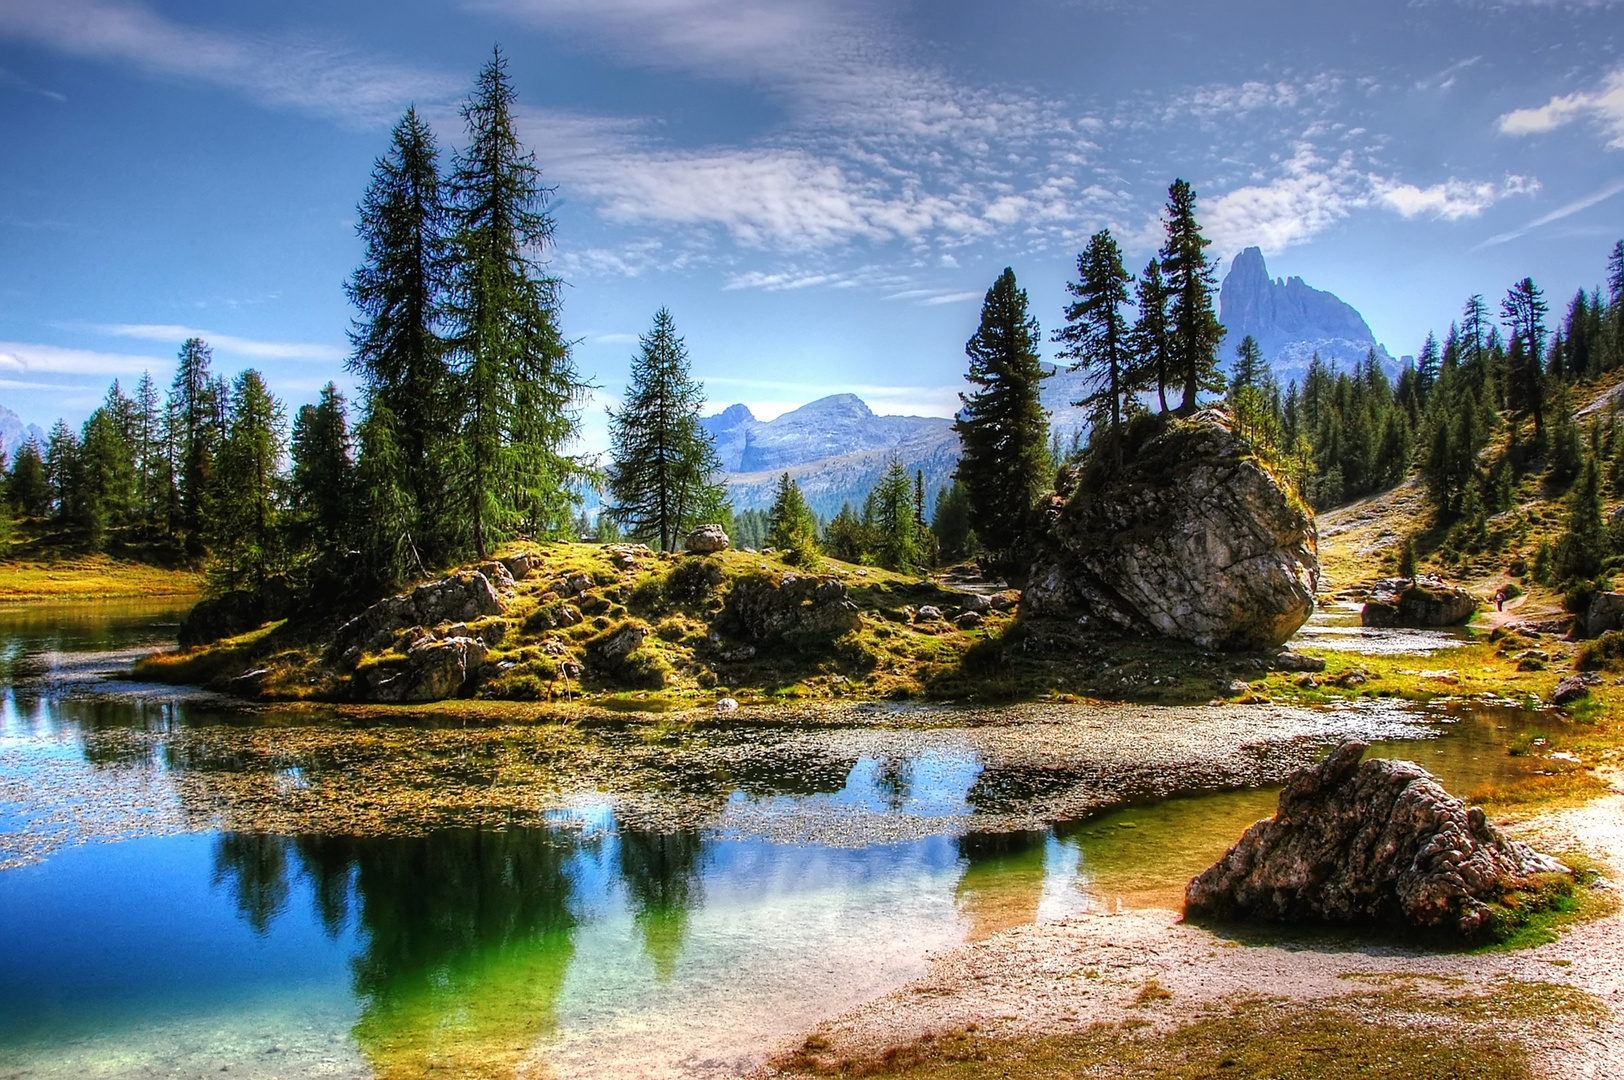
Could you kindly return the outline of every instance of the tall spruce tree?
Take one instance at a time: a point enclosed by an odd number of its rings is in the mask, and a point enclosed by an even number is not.
[[[1544,432],[1544,356],[1546,329],[1544,320],[1549,311],[1541,293],[1530,278],[1524,278],[1512,287],[1501,304],[1502,317],[1511,339],[1507,357],[1509,399],[1516,402],[1533,418],[1536,436]]]
[[[916,532],[913,484],[900,460],[893,458],[878,483],[868,496],[866,517],[871,528],[880,564],[886,568],[905,572],[917,569],[921,563],[919,538]]]
[[[220,396],[211,372],[212,350],[204,341],[193,336],[182,344],[170,393],[170,406],[174,413],[177,502],[174,527],[185,534],[188,544],[196,548],[203,521],[203,505],[212,477],[214,458],[220,443]]]
[[[462,108],[469,143],[457,159],[452,181],[455,205],[453,313],[457,326],[455,345],[460,355],[463,416],[458,487],[463,494],[474,550],[481,557],[509,533],[522,528],[534,534],[565,529],[575,518],[574,482],[584,471],[561,451],[578,430],[580,405],[587,388],[576,372],[557,324],[557,281],[543,273],[537,257],[551,243],[554,222],[545,209],[550,189],[543,186],[533,155],[520,144],[511,111],[516,97],[499,49],[481,70],[473,96]]]
[[[297,548],[317,559],[331,558],[349,535],[354,490],[354,465],[344,397],[331,381],[321,390],[318,403],[302,405],[295,417],[291,442],[291,471],[289,479],[289,509],[297,535]]]
[[[454,553],[457,537],[453,516],[445,513],[460,410],[445,335],[452,267],[449,235],[451,222],[438,167],[438,152],[433,133],[411,108],[393,129],[389,151],[375,163],[371,181],[359,207],[357,231],[366,246],[363,261],[346,285],[346,293],[361,315],[349,333],[354,350],[347,366],[361,378],[367,406],[389,410],[396,451],[390,458],[402,474],[381,478],[376,464],[369,472],[375,483],[387,483],[410,498],[409,528],[432,562],[444,561]]]
[[[19,448],[12,462],[7,485],[7,494],[12,506],[19,515],[26,517],[43,518],[51,511],[51,489],[41,448],[33,434],[29,434]]]
[[[1225,331],[1213,311],[1212,298],[1216,280],[1215,269],[1204,251],[1211,242],[1203,236],[1195,217],[1196,194],[1187,182],[1179,178],[1170,186],[1165,221],[1166,240],[1160,256],[1170,300],[1169,323],[1170,350],[1176,376],[1182,383],[1182,399],[1177,413],[1187,416],[1196,412],[1200,392],[1222,392],[1225,380],[1217,365],[1217,349]]]
[[[676,332],[670,311],[663,307],[656,312],[650,331],[641,337],[641,350],[632,362],[631,375],[621,408],[610,412],[611,463],[608,480],[614,504],[607,510],[633,538],[653,540],[664,551],[676,550],[686,533],[727,503],[726,487],[717,479],[722,469],[711,437],[699,423],[699,412],[705,401],[703,386],[691,378],[685,342]]]
[[[135,391],[136,429],[132,449],[135,456],[138,513],[142,522],[150,526],[158,524],[162,519],[169,479],[167,475],[167,459],[164,453],[164,410],[160,392],[149,372],[143,372]]]
[[[1137,373],[1136,382],[1145,387],[1155,386],[1160,413],[1168,413],[1167,388],[1173,376],[1173,359],[1168,310],[1170,296],[1162,274],[1162,264],[1152,257],[1136,282],[1137,315],[1131,334]]]
[[[1078,280],[1067,283],[1067,292],[1077,299],[1063,310],[1066,323],[1055,332],[1052,339],[1064,346],[1060,354],[1073,361],[1072,371],[1083,370],[1092,393],[1072,405],[1087,407],[1096,418],[1095,433],[1103,426],[1114,454],[1120,459],[1121,448],[1118,438],[1125,406],[1139,388],[1135,385],[1129,327],[1122,313],[1132,278],[1123,267],[1120,249],[1108,229],[1093,234],[1087,247],[1077,258]]]
[[[281,522],[283,495],[280,467],[286,448],[286,419],[284,405],[271,394],[259,372],[248,368],[239,375],[232,388],[228,432],[220,447],[213,478],[205,502],[204,538],[208,548],[207,572],[210,589],[218,593],[237,590],[262,591],[268,578],[282,567]]]
[[[1040,332],[1037,320],[1029,315],[1027,293],[1018,287],[1013,269],[1006,268],[985,295],[979,327],[965,346],[970,368],[964,378],[977,389],[960,397],[962,407],[953,425],[963,448],[954,476],[967,489],[971,510],[971,525],[983,545],[998,559],[1006,559],[1024,537],[1034,505],[1051,483],[1047,415],[1038,396],[1044,373],[1037,350]]]

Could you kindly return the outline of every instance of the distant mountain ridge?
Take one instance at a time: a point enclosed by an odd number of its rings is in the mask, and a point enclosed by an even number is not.
[[[35,424],[25,424],[17,414],[4,405],[0,405],[0,445],[4,448],[8,464],[15,459],[16,452],[31,434],[42,449],[42,453],[48,434]]]
[[[1232,365],[1235,348],[1247,334],[1256,339],[1282,387],[1295,380],[1301,383],[1313,354],[1345,371],[1364,361],[1372,348],[1390,377],[1397,375],[1399,364],[1375,338],[1361,313],[1332,293],[1308,286],[1301,277],[1270,279],[1263,254],[1258,247],[1248,247],[1234,258],[1220,288],[1220,320],[1228,331],[1221,347],[1220,364],[1226,374]]]
[[[758,420],[745,405],[735,404],[699,422],[715,441],[736,511],[769,508],[780,476],[787,471],[796,481],[814,512],[826,518],[835,515],[846,501],[858,507],[895,456],[911,471],[922,470],[928,499],[934,499],[938,489],[951,483],[951,474],[959,455],[959,442],[948,417],[876,415],[862,399],[852,394],[840,394],[818,399],[769,421]]]

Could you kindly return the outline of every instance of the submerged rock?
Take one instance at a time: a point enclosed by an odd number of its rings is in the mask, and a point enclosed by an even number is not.
[[[1482,810],[1448,794],[1436,778],[1415,763],[1382,759],[1361,760],[1366,744],[1352,740],[1339,746],[1324,762],[1293,775],[1282,790],[1276,817],[1253,824],[1224,857],[1190,882],[1186,891],[1185,916],[1252,917],[1286,922],[1387,923],[1451,930],[1470,937],[1485,931],[1491,915],[1489,904],[1510,891],[1529,886],[1536,875],[1571,872],[1560,863],[1502,835],[1488,823]]]
[[[1391,578],[1378,580],[1361,612],[1361,621],[1364,626],[1389,628],[1394,627],[1433,628],[1460,625],[1468,621],[1477,610],[1478,602],[1469,592],[1434,575],[1418,575],[1415,579]]]
[[[1078,615],[1087,624],[1157,633],[1219,650],[1269,649],[1286,641],[1312,614],[1319,570],[1312,513],[1258,458],[1224,411],[1209,408],[1186,420],[1145,416],[1125,431],[1121,468],[1100,464],[1070,497],[1053,506],[1020,602],[1025,613]]]

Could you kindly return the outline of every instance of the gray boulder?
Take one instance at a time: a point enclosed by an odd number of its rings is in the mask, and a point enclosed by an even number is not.
[[[513,581],[522,581],[527,577],[538,561],[534,553],[530,552],[521,552],[504,557],[499,560],[505,567]]]
[[[1276,816],[1252,825],[1230,852],[1188,884],[1185,905],[1186,917],[1259,918],[1285,922],[1390,923],[1448,930],[1470,937],[1486,930],[1492,913],[1489,904],[1510,891],[1529,886],[1536,875],[1571,872],[1562,864],[1498,833],[1481,811],[1448,794],[1436,778],[1414,763],[1382,759],[1360,760],[1367,746],[1352,740],[1339,746],[1323,763],[1296,773],[1282,790]]]
[[[365,700],[390,703],[423,703],[443,700],[457,695],[479,673],[487,653],[485,644],[474,637],[452,637],[444,639],[425,637],[410,648],[403,660],[379,665],[369,670],[361,681]]]
[[[1418,575],[1415,579],[1393,578],[1377,580],[1361,613],[1362,626],[1389,627],[1434,628],[1461,625],[1468,621],[1478,608],[1478,600],[1464,589],[1434,575]]]
[[[685,541],[685,549],[691,554],[709,554],[727,549],[730,543],[729,538],[720,524],[705,524],[697,527],[689,533]]]
[[[1590,638],[1598,637],[1604,633],[1624,628],[1624,593],[1616,592],[1600,592],[1593,598],[1587,610],[1583,625],[1584,635]]]
[[[410,592],[381,600],[341,626],[335,634],[333,652],[340,657],[358,657],[361,652],[375,651],[390,642],[398,631],[413,626],[432,626],[444,623],[463,623],[504,612],[503,602],[487,577],[479,571],[462,571],[451,575],[441,581],[422,585]]]
[[[744,577],[734,584],[725,601],[722,618],[730,627],[752,641],[763,642],[787,638],[833,638],[856,629],[861,623],[861,613],[849,598],[845,584],[834,578],[787,573],[778,579],[761,574]]]
[[[1311,616],[1319,571],[1312,513],[1260,460],[1223,410],[1207,409],[1186,420],[1145,416],[1126,429],[1122,465],[1101,465],[1067,497],[1053,500],[1021,600],[1023,613],[1076,615],[1086,625],[1155,633],[1226,651],[1278,647]]]

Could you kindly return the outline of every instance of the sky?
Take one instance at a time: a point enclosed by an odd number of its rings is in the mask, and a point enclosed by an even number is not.
[[[129,386],[146,369],[167,386],[181,339],[202,335],[226,375],[252,365],[294,409],[332,378],[345,387],[350,310],[341,287],[360,259],[354,211],[396,119],[415,103],[449,154],[464,142],[457,108],[495,45],[508,57],[525,138],[552,191],[555,243],[543,256],[565,284],[561,322],[595,394],[583,417],[583,449],[599,451],[639,336],[662,304],[670,308],[714,409],[744,401],[763,419],[830,393],[858,392],[879,412],[951,415],[984,290],[1011,265],[1047,334],[1058,322],[1077,254],[1095,230],[1111,228],[1135,271],[1155,252],[1168,183],[1188,179],[1217,258],[1260,245],[1275,276],[1298,275],[1354,304],[1394,355],[1416,352],[1428,329],[1443,330],[1472,292],[1494,298],[1530,274],[1560,309],[1575,290],[1602,281],[1607,253],[1624,232],[1624,3],[1611,0],[1412,0],[1131,3],[1120,0],[313,0],[0,0],[0,401],[34,423],[82,422],[116,376]]]

